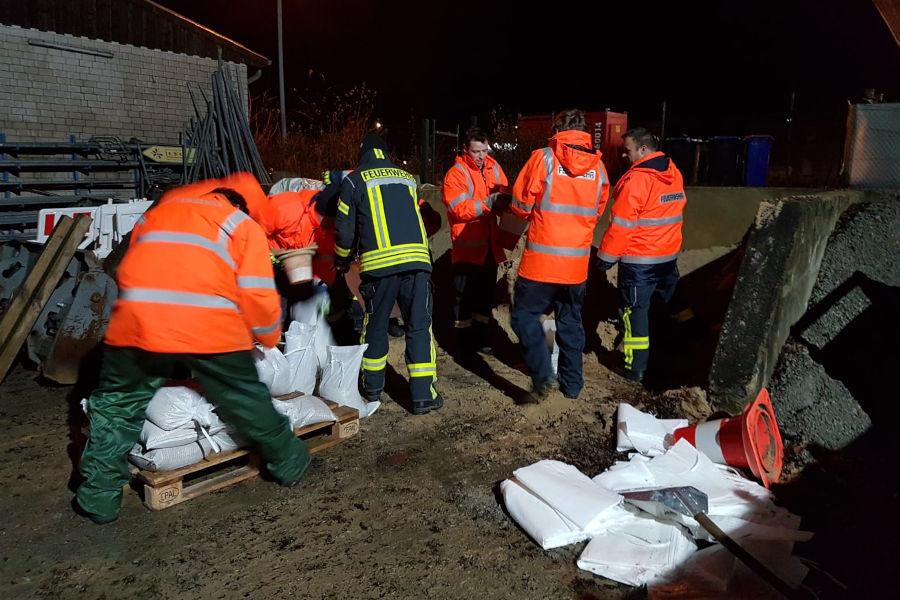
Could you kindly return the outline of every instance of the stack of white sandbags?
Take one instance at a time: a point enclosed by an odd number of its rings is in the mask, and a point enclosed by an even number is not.
[[[195,390],[182,386],[167,386],[159,389],[148,406],[139,441],[132,449],[129,456],[132,463],[142,469],[156,471],[176,469],[199,462],[213,453],[233,451],[248,444],[233,434],[226,424],[221,421],[212,405]],[[303,396],[285,401],[273,400],[273,408],[288,419],[292,429],[323,422],[331,422],[335,420],[334,414],[322,400],[313,396]]]
[[[232,437],[212,406],[195,390],[182,386],[168,386],[158,389],[146,410],[146,418],[137,444],[132,449],[129,456],[130,461],[141,469],[155,471],[176,469],[199,462],[211,453],[235,450],[244,444]]]
[[[280,363],[276,349],[266,350],[264,356],[257,354],[258,361],[270,361],[271,365],[256,364],[262,382],[269,384],[273,397],[298,391],[306,394],[313,394],[318,382],[317,395],[336,404],[356,408],[363,419],[377,412],[381,402],[367,402],[359,393],[359,373],[366,344],[355,346],[337,346],[326,317],[329,307],[327,288],[324,284],[315,286],[313,295],[307,300],[293,304],[291,311],[292,322],[285,334],[284,363],[290,374],[279,380],[277,376]],[[286,392],[284,386],[292,388]]]

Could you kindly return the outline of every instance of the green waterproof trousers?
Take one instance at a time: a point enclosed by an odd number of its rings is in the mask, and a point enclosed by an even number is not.
[[[178,364],[187,365],[203,387],[206,399],[216,407],[218,416],[239,436],[251,442],[260,453],[270,474],[281,484],[290,485],[299,480],[309,465],[310,455],[304,442],[292,434],[287,418],[274,411],[268,389],[259,381],[250,350],[217,354],[182,355],[153,353],[141,349],[106,346],[102,363],[99,386],[89,399],[90,437],[81,459],[80,471],[85,479],[75,495],[80,506],[95,522],[109,522],[116,518],[120,509],[124,486],[131,479],[126,455],[138,440],[145,418],[145,411],[156,390],[174,375]]]

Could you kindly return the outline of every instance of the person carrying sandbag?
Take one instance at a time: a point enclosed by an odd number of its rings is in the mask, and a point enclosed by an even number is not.
[[[247,216],[247,199],[264,195],[253,175],[243,173],[191,188],[196,194],[170,194],[142,217],[133,231],[130,245],[117,272],[119,293],[104,340],[105,349],[98,387],[89,400],[90,437],[81,460],[81,472],[85,479],[76,492],[74,509],[97,523],[108,523],[118,518],[124,487],[131,477],[125,456],[139,438],[149,400],[181,363],[189,366],[223,421],[258,449],[271,476],[282,485],[293,485],[302,477],[311,460],[305,444],[293,435],[287,419],[274,410],[267,387],[259,381],[251,353],[254,341],[273,348],[281,336],[281,312],[265,235],[260,227]]]

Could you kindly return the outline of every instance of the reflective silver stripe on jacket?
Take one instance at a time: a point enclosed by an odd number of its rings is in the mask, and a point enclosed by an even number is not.
[[[453,209],[465,200],[470,199],[474,197],[474,183],[467,169],[458,163],[453,166],[458,169],[463,173],[466,178],[467,191],[463,194],[460,194],[449,202],[449,208]]]
[[[600,200],[602,195],[602,189],[605,179],[598,161],[597,170],[597,180],[598,190],[593,208],[588,206],[583,206],[572,204],[553,202],[551,198],[554,178],[556,170],[555,161],[552,149],[548,147],[542,149],[544,162],[547,173],[545,180],[545,187],[540,206],[543,212],[552,212],[562,214],[572,214],[582,216],[596,216],[599,209]]]
[[[257,276],[239,276],[237,279],[237,284],[239,288],[246,289],[276,289],[275,283],[273,277]]]
[[[222,230],[226,232],[229,236],[233,235],[239,225],[244,221],[249,219],[249,216],[240,210],[235,210],[221,225]]]
[[[619,258],[619,261],[623,263],[636,264],[642,264],[646,265],[651,264],[659,264],[669,262],[678,258],[678,253],[661,256],[638,256],[624,255]]]
[[[612,223],[626,228],[645,227],[650,227],[668,225],[684,221],[683,220],[683,215],[679,215],[675,216],[658,218],[650,218],[631,220],[627,220],[614,215],[611,219]]]
[[[179,244],[199,247],[210,251],[214,253],[233,269],[236,266],[225,245],[221,239],[217,242],[212,241],[200,235],[189,233],[170,231],[152,231],[138,237],[138,243],[151,242]]]
[[[166,304],[205,308],[238,310],[238,305],[226,298],[220,296],[151,288],[126,288],[121,291],[120,298],[126,301]]]
[[[590,256],[590,245],[584,248],[561,246],[554,246],[536,243],[528,239],[526,245],[526,249],[545,254],[561,256],[573,257]]]

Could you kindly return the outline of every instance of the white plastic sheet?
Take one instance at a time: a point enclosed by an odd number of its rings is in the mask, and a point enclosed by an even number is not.
[[[608,524],[608,510],[621,504],[623,497],[598,485],[573,466],[558,461],[542,460],[530,466],[518,469],[514,473],[517,480],[530,491],[581,530],[590,533],[603,531]]]
[[[292,393],[292,374],[286,358],[278,348],[267,348],[257,345],[253,352],[254,361],[260,381],[266,385],[271,395],[276,396]]]
[[[304,396],[285,401],[273,400],[273,405],[276,411],[289,418],[291,429],[324,422],[334,422],[336,418],[330,408],[321,399],[314,396]]]
[[[165,430],[172,430],[184,427],[194,423],[207,427],[216,427],[222,425],[211,404],[204,399],[198,392],[188,387],[180,386],[166,386],[157,390],[147,408],[145,417],[158,427]]]
[[[308,395],[313,394],[316,384],[318,364],[315,348],[315,340],[316,326],[294,321],[285,333],[285,350],[284,354],[290,370],[292,379],[291,390]]]
[[[364,351],[369,347],[365,344],[357,346],[328,346],[328,360],[323,372],[319,387],[319,396],[343,406],[349,406],[358,410],[361,418],[365,418],[372,415],[380,406],[380,402],[366,402],[359,393],[358,388],[359,373]]]
[[[688,426],[689,422],[685,419],[660,419],[650,414],[645,413],[626,403],[622,403],[618,405],[617,416],[617,436],[616,441],[617,451],[622,452],[633,450],[648,456],[656,456],[666,452],[665,444],[666,436],[672,434],[675,429]]]

